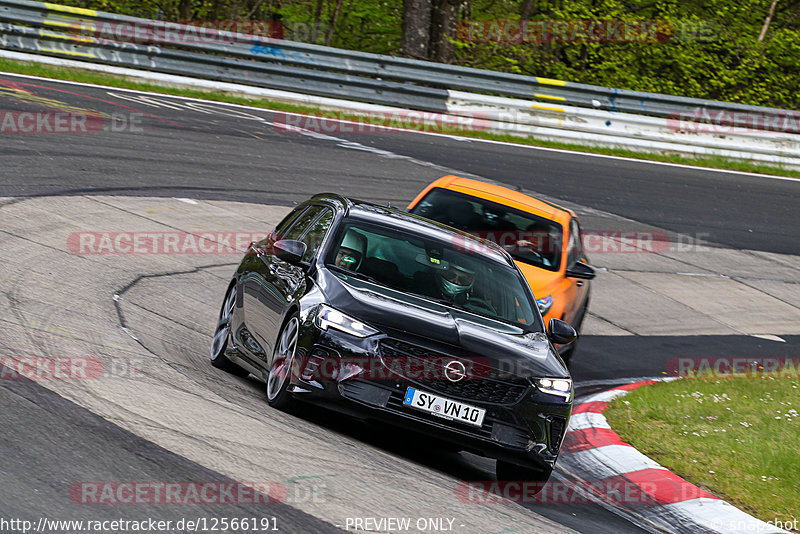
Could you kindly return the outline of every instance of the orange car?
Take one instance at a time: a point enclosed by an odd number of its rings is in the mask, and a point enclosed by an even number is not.
[[[596,275],[594,269],[589,266],[582,246],[580,225],[575,213],[570,210],[500,186],[454,176],[444,176],[426,187],[408,206],[410,212],[474,234],[497,243],[510,253],[529,284],[537,300],[537,304],[546,324],[553,318],[562,319],[579,329],[587,309],[589,298],[589,281]],[[574,351],[574,344],[563,348],[562,357],[567,362]]]

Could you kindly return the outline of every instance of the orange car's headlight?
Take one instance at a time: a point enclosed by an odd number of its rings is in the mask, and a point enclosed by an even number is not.
[[[542,316],[546,315],[552,306],[553,300],[552,296],[547,296],[536,300],[537,306]]]

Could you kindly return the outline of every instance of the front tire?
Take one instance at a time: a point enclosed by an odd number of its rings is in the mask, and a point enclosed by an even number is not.
[[[267,400],[269,405],[277,409],[284,410],[288,409],[292,402],[291,394],[288,390],[291,382],[291,377],[294,370],[296,352],[300,326],[298,317],[296,313],[285,322],[275,344],[272,362],[267,380]]]
[[[212,343],[210,359],[212,366],[225,371],[239,377],[243,377],[248,376],[249,372],[231,361],[225,354],[228,344],[230,333],[231,321],[236,299],[236,285],[232,284],[226,295],[221,308],[217,325]]]

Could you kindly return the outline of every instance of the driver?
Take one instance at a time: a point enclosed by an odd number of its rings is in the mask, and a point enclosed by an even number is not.
[[[366,252],[367,244],[367,240],[364,235],[351,229],[346,232],[338,251],[334,262],[336,266],[350,270],[356,271],[360,265]]]
[[[451,263],[448,268],[436,271],[437,277],[437,283],[442,294],[451,301],[463,300],[467,292],[474,286],[475,275],[474,271],[464,266]]]
[[[485,204],[482,207],[485,224],[487,225],[487,230],[515,230],[517,229],[513,222],[509,221],[507,218],[507,213],[503,210],[497,207]]]

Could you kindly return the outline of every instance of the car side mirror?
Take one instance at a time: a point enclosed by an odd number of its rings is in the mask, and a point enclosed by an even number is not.
[[[577,261],[575,264],[566,270],[565,275],[567,277],[589,280],[593,279],[596,275],[595,269],[582,261]]]
[[[548,336],[553,343],[564,345],[572,343],[577,339],[578,335],[575,329],[567,322],[555,318],[551,318],[548,324]]]
[[[278,258],[291,264],[297,264],[301,263],[302,258],[306,251],[306,244],[301,241],[295,240],[278,240],[273,245],[274,254]]]

